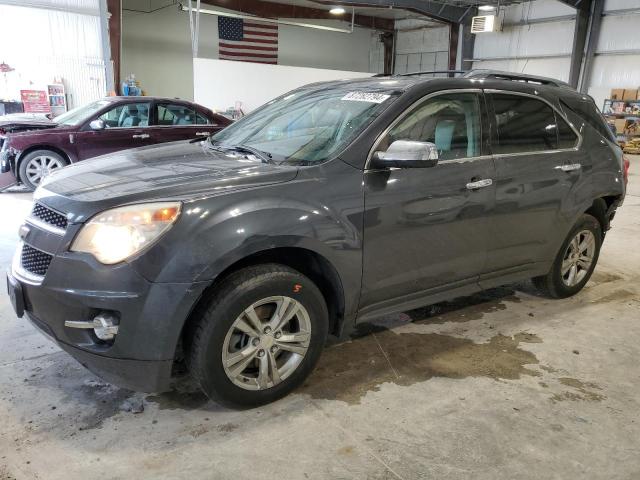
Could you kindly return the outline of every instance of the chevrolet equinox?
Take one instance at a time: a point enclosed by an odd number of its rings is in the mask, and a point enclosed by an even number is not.
[[[19,230],[20,242],[8,278],[8,291],[18,317],[24,316],[82,364],[109,382],[138,391],[165,391],[176,359],[183,357],[192,378],[210,398],[230,405],[249,406],[270,402],[292,391],[312,372],[328,334],[345,337],[356,323],[531,277],[543,293],[558,299],[579,293],[594,270],[606,231],[625,194],[628,164],[593,100],[557,80],[491,71],[473,71],[459,77],[393,76],[311,84],[276,98],[234,124],[204,140],[181,141],[123,151],[64,168],[45,178],[35,193],[33,209]]]

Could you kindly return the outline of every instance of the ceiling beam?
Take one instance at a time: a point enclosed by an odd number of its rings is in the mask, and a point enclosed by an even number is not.
[[[421,0],[337,0],[333,1],[329,0],[312,0],[318,3],[330,5],[338,4],[344,6],[387,8],[395,8],[405,10],[409,10],[423,15],[435,20],[447,23],[462,23],[475,7],[461,7],[450,5],[441,1]]]
[[[349,22],[351,21],[351,16],[349,12],[341,16],[330,14],[328,10],[257,0],[201,0],[202,5],[210,5],[256,16],[264,18],[297,18],[327,20],[343,20]],[[394,28],[394,20],[358,14],[354,15],[354,24],[358,26],[378,30],[391,32]]]
[[[589,10],[589,4],[590,4],[589,0],[557,0],[564,4],[578,10]]]

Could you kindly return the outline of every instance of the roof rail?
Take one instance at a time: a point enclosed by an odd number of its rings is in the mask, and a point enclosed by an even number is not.
[[[397,75],[399,76],[408,76],[434,74],[464,74],[469,73],[469,71],[463,70],[436,70],[432,71],[424,71],[412,72],[400,74]]]
[[[572,88],[568,83],[555,79],[547,77],[524,74],[493,70],[472,70],[464,74],[464,78],[476,78],[497,79],[515,81],[519,82],[553,86],[557,87]]]

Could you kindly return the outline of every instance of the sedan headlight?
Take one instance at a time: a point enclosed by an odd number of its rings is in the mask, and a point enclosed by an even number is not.
[[[72,244],[71,251],[91,253],[98,261],[104,264],[114,264],[122,261],[132,256],[150,245],[169,229],[179,216],[181,207],[180,202],[159,202],[120,207],[102,212],[94,217],[82,227]]]

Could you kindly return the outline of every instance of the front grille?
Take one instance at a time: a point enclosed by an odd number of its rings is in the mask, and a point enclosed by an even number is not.
[[[49,254],[36,249],[26,244],[23,243],[21,255],[21,265],[23,269],[35,275],[41,276],[45,275],[49,266],[53,256]]]
[[[39,203],[35,203],[32,211],[31,216],[44,222],[64,230],[66,229],[68,224],[67,219],[64,215],[58,213]]]

